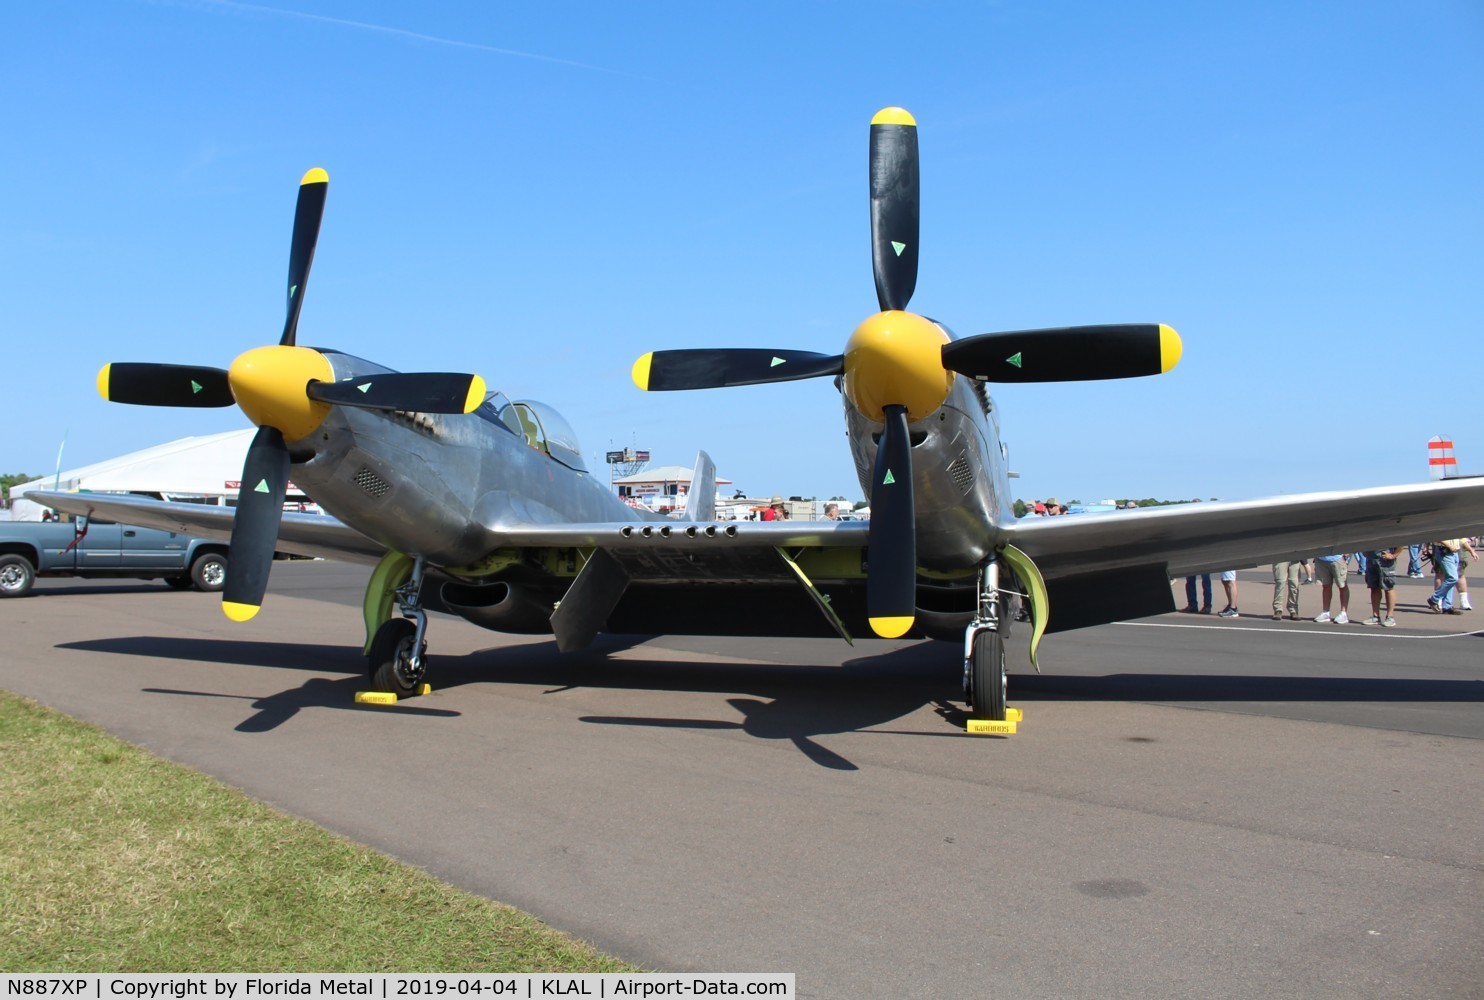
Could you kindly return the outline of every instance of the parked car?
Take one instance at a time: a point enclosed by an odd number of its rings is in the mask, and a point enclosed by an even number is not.
[[[229,546],[223,541],[197,538],[174,532],[124,525],[96,518],[80,518],[73,522],[0,522],[0,598],[22,597],[30,592],[37,576],[57,576],[162,579],[175,590],[191,588],[209,592],[221,591],[225,582]]]

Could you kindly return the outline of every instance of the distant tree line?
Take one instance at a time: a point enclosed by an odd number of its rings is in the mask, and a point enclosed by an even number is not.
[[[0,474],[0,500],[10,500],[10,489],[15,486],[33,481],[39,477],[24,473],[15,473],[13,474]]]

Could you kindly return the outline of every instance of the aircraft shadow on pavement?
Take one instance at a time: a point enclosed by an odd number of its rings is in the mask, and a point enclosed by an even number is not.
[[[548,694],[571,688],[606,688],[747,695],[751,697],[726,697],[725,702],[740,718],[691,718],[582,715],[581,722],[602,725],[684,729],[741,731],[754,739],[788,741],[816,765],[836,770],[858,770],[858,765],[816,742],[815,737],[874,729],[932,705],[940,717],[952,719],[945,699],[957,696],[962,671],[952,654],[926,643],[844,661],[835,665],[623,659],[615,662],[604,657],[605,650],[580,658],[554,655],[543,662],[526,661],[499,670],[498,680],[509,683],[563,683]],[[901,734],[966,737],[959,719],[957,732],[932,733],[895,731]]]
[[[1484,684],[1477,680],[1415,679],[1348,677],[1291,677],[1227,675],[1125,674],[1091,676],[1057,675],[1046,674],[1012,675],[1010,682],[1012,701],[1061,700],[1151,702],[1320,702],[1437,703],[1484,701]]]
[[[357,648],[341,645],[247,641],[157,636],[123,636],[56,644],[56,648],[81,651],[201,662],[205,665],[231,664],[360,674],[364,671],[364,659]]]
[[[250,702],[256,713],[234,728],[240,732],[268,732],[306,708],[329,708],[359,711],[388,711],[385,707],[361,705],[355,702],[355,692],[365,689],[364,660],[357,649],[345,646],[278,642],[262,642],[150,636],[135,636],[61,643],[56,648],[130,656],[161,658],[196,662],[208,670],[226,664],[312,670],[318,672],[342,672],[352,676],[339,679],[312,677],[299,686],[260,698],[212,691],[145,687],[143,692],[188,697],[239,699]],[[461,712],[424,706],[410,700],[398,704],[394,710],[401,714],[435,717],[458,717]]]
[[[285,690],[265,697],[227,694],[216,692],[147,687],[142,689],[145,693],[192,697],[233,699],[247,701],[257,712],[234,727],[235,731],[247,733],[269,732],[286,722],[305,708],[327,708],[386,712],[388,708],[362,705],[354,702],[354,693],[365,685],[352,679],[332,680],[321,678],[311,678],[298,688]],[[460,717],[462,713],[452,710],[427,707],[415,701],[398,702],[394,709],[398,714],[445,718]]]
[[[602,725],[739,730],[757,739],[789,741],[819,766],[848,771],[856,766],[814,741],[813,737],[875,729],[930,705],[945,724],[944,733],[913,731],[913,735],[962,736],[967,713],[962,709],[958,658],[942,644],[922,643],[831,664],[745,663],[642,658],[644,643],[653,637],[604,635],[586,650],[563,654],[550,641],[489,648],[458,656],[432,654],[430,679],[438,690],[491,682],[544,687],[549,695],[572,689],[625,689],[722,694],[739,718],[691,719],[652,717],[584,716],[581,721]],[[1066,700],[1157,703],[1280,702],[1470,703],[1484,701],[1484,685],[1474,680],[1121,673],[1102,675],[1013,674],[1010,685],[1013,703]],[[134,636],[61,643],[57,648],[198,662],[208,669],[224,663],[346,674],[342,679],[313,678],[298,687],[252,701],[257,713],[237,727],[242,732],[268,732],[307,706],[385,712],[354,703],[354,693],[364,688],[364,659],[353,646],[152,636]],[[422,706],[410,698],[392,709],[400,714],[451,718],[457,711]],[[207,697],[243,697],[206,692],[147,689],[154,692]],[[637,649],[637,655],[613,660],[610,653]]]
[[[440,692],[469,684],[498,683],[538,686],[553,695],[572,689],[625,689],[722,694],[740,718],[704,719],[584,716],[582,722],[611,725],[740,730],[756,739],[790,741],[813,762],[832,769],[855,770],[856,765],[815,742],[813,737],[876,728],[931,705],[956,731],[912,734],[962,737],[963,714],[948,703],[960,696],[961,665],[947,647],[929,643],[899,648],[834,664],[744,663],[641,658],[648,636],[602,636],[588,649],[563,655],[549,642],[489,648],[458,656],[431,654],[429,679]],[[152,636],[134,636],[61,643],[57,648],[135,657],[151,657],[196,662],[209,669],[224,663],[349,674],[340,680],[315,676],[300,686],[261,698],[196,690],[145,688],[147,692],[189,697],[223,697],[249,699],[258,712],[236,728],[244,732],[267,732],[308,707],[387,711],[355,705],[353,693],[364,688],[364,661],[358,649],[351,646]],[[462,713],[422,707],[408,698],[391,711],[438,717]],[[639,655],[615,661],[611,653],[639,647]]]

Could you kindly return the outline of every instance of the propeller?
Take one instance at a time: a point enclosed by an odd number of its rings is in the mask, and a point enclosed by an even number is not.
[[[306,395],[311,399],[323,403],[372,409],[433,413],[467,413],[480,405],[487,394],[486,384],[480,376],[458,373],[387,373],[337,382],[310,382],[306,388]]]
[[[684,349],[646,353],[634,365],[631,374],[638,387],[651,391],[665,391],[772,383],[835,375],[843,373],[843,356],[801,351],[754,349]]]
[[[1183,348],[1177,332],[1163,324],[1123,324],[1056,328],[982,334],[946,344],[941,351],[943,367],[982,381],[1001,383],[1049,382],[1130,378],[1166,372],[1178,362]]]
[[[251,349],[238,356],[228,369],[167,364],[117,363],[104,366],[97,379],[99,393],[108,401],[161,406],[204,407],[238,405],[259,429],[247,452],[233,525],[223,610],[234,621],[250,620],[262,606],[277,540],[291,461],[287,442],[304,440],[321,425],[334,406],[436,413],[468,413],[480,405],[486,394],[485,382],[476,375],[452,373],[385,373],[337,382],[329,358],[315,350],[297,346],[297,328],[324,211],[329,178],[325,170],[313,167],[301,179],[294,219],[289,262],[286,317],[278,345]]]
[[[788,350],[698,349],[651,352],[634,364],[632,376],[641,389],[660,391],[757,384],[842,375],[842,390],[858,413],[883,425],[872,479],[867,606],[872,629],[886,638],[906,634],[915,619],[916,557],[914,484],[908,426],[931,415],[947,398],[958,375],[989,382],[1047,382],[1136,377],[1169,371],[1181,358],[1181,340],[1172,328],[1157,324],[1103,325],[988,333],[954,341],[938,323],[907,310],[917,282],[920,197],[918,138],[915,118],[903,108],[891,107],[878,112],[870,122],[869,179],[872,264],[879,310],[856,327],[840,356]]]
[[[307,282],[314,255],[324,210],[329,180],[327,172],[320,168],[311,168],[301,180],[296,205],[291,244],[287,292],[287,308],[284,328],[279,342],[281,346],[295,346],[298,321],[302,306],[304,286]]]
[[[917,277],[920,189],[916,121],[904,109],[892,107],[880,111],[871,121],[869,147],[869,184],[873,271],[880,311],[905,310],[914,292]]]
[[[123,403],[185,407],[226,407],[234,404],[225,369],[212,367],[143,363],[114,363],[104,365],[96,379],[100,395],[106,400]]]
[[[290,456],[282,433],[272,426],[261,426],[254,438],[246,456],[230,542],[230,556],[222,600],[224,613],[234,621],[246,621],[255,616],[262,604],[273,560],[288,480]]]
[[[915,506],[913,490],[912,459],[906,407],[892,404],[884,409],[884,430],[879,443],[873,472],[867,586],[867,614],[872,629],[883,638],[895,638],[907,633],[915,619],[916,572]]]

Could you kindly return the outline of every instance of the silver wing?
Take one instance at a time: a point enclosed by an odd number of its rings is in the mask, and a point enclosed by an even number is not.
[[[79,516],[95,514],[108,520],[225,541],[230,541],[234,516],[234,508],[213,505],[169,502],[131,494],[77,493],[30,491],[25,496],[36,503]],[[284,513],[276,548],[285,553],[374,564],[387,552],[386,548],[358,531],[327,515]]]
[[[1484,524],[1484,477],[1349,491],[1320,492],[1242,501],[1216,501],[1086,515],[1025,518],[1007,527],[1006,539],[1032,558],[1048,581],[1059,577],[1106,572],[1152,564],[1162,565],[1169,576],[1243,568],[1315,555],[1345,553],[1453,536]]]
[[[1017,573],[1033,596],[1036,635],[1149,616],[1175,610],[1169,579],[1195,573],[1237,569],[1317,555],[1346,553],[1453,536],[1484,523],[1484,478],[1348,491],[1322,492],[1244,501],[1195,503],[1102,514],[1023,519],[1006,527],[1002,541],[1022,551],[1038,572]]]

